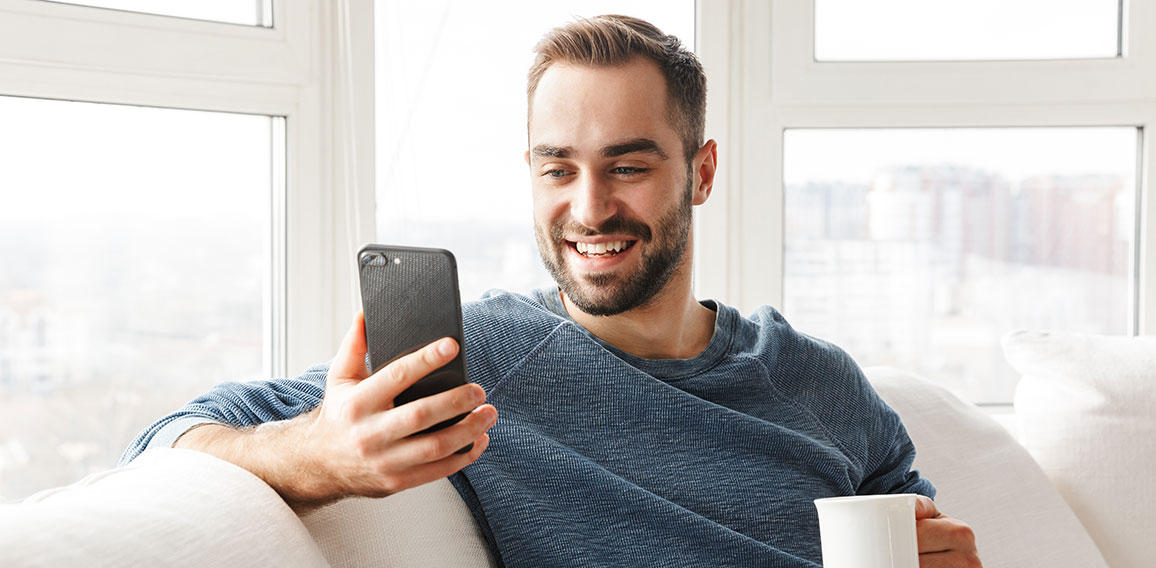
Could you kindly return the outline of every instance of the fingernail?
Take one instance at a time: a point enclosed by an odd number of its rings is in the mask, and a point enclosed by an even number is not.
[[[437,349],[440,354],[444,356],[449,356],[454,354],[454,347],[452,342],[448,339],[444,339],[438,343]]]

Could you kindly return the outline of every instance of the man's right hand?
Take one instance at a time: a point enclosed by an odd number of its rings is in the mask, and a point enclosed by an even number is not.
[[[233,462],[261,477],[298,511],[353,495],[381,497],[446,477],[475,461],[490,443],[486,432],[498,419],[495,407],[482,404],[486,395],[481,387],[471,383],[394,408],[393,399],[413,383],[452,360],[459,350],[454,339],[440,339],[370,375],[364,363],[366,352],[363,314],[358,314],[329,370],[325,394],[320,407],[293,420],[265,424],[255,429],[239,430],[213,424],[195,428],[183,435],[174,446],[200,450]],[[470,413],[462,421],[441,430],[414,436],[419,431],[464,413]],[[474,446],[467,454],[454,453],[472,442]]]

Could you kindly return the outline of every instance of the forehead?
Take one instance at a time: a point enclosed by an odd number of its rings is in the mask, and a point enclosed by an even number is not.
[[[645,58],[636,58],[622,65],[597,67],[560,63],[552,64],[542,75],[532,100],[529,118],[529,138],[531,147],[541,144],[591,149],[629,139],[649,138],[664,146],[678,143],[678,137],[668,120],[666,82],[657,64]]]

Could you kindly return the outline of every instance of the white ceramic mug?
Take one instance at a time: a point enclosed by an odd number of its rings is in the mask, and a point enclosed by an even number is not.
[[[895,494],[891,495],[868,495],[819,499],[814,501],[819,517],[822,554],[824,568],[919,568],[915,518],[916,494]]]

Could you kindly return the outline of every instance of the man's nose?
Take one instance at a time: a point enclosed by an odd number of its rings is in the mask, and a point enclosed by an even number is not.
[[[610,185],[596,176],[586,175],[577,188],[577,192],[573,197],[571,201],[570,213],[573,219],[587,227],[596,229],[617,213],[617,209]]]

